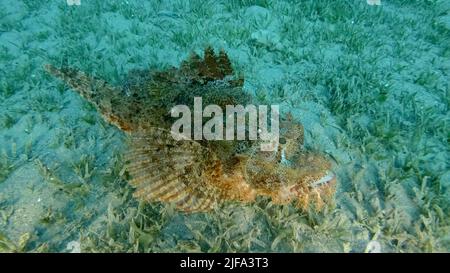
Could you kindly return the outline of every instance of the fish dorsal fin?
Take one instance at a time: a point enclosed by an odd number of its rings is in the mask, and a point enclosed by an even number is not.
[[[159,128],[152,127],[143,131],[131,134],[130,141],[131,148],[126,157],[126,168],[131,178],[128,182],[137,189],[133,195],[138,198],[152,202],[157,201],[175,204],[178,210],[187,212],[206,211],[215,207],[220,200],[220,191],[215,182],[221,177],[222,173],[220,162],[210,150],[191,140],[175,140],[172,136],[170,131]]]
[[[221,71],[224,76],[228,76],[233,74],[233,71],[230,60],[229,60],[228,56],[224,50],[222,48],[219,53],[218,60],[218,64]]]
[[[197,54],[194,51],[187,60],[182,62],[180,70],[182,75],[189,81],[199,84],[206,84],[209,82],[220,80],[225,80],[233,84],[233,86],[242,86],[238,84],[244,79],[234,79],[231,77],[227,77],[233,75],[233,71],[230,60],[224,50],[221,50],[218,55],[214,51],[214,50],[211,46],[205,47],[203,59]]]

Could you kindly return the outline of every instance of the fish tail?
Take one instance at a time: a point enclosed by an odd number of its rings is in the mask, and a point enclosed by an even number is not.
[[[76,69],[71,68],[67,67],[57,68],[51,64],[47,64],[43,66],[45,70],[52,75],[62,80],[66,83],[83,97],[89,101],[96,103],[96,98],[100,95],[107,95],[105,94],[99,94],[99,92],[104,93],[116,93],[120,91],[109,85],[106,81],[92,77],[83,72]]]
[[[47,63],[43,68],[50,74],[62,80],[89,102],[93,104],[102,115],[105,121],[112,124],[125,131],[129,131],[133,130],[132,126],[128,119],[123,115],[129,111],[127,98],[122,95],[122,90],[112,86],[105,81],[91,76],[79,70],[67,67],[58,68]]]

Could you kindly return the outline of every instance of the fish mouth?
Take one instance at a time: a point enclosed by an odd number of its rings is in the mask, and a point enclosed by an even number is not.
[[[333,172],[329,171],[327,171],[324,176],[323,176],[317,180],[310,184],[310,188],[314,189],[317,188],[333,183],[336,181],[336,176]]]

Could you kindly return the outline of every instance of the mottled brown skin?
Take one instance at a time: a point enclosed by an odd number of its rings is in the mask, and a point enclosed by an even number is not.
[[[134,195],[138,198],[152,202],[156,201],[174,203],[178,210],[187,212],[204,211],[214,208],[226,201],[253,202],[258,195],[269,196],[275,204],[284,204],[295,201],[304,209],[313,204],[319,209],[334,193],[335,178],[324,185],[313,187],[313,183],[325,175],[331,167],[329,161],[322,156],[302,150],[303,138],[303,127],[288,114],[281,122],[281,142],[276,151],[271,153],[259,151],[259,144],[248,141],[193,141],[189,140],[175,141],[168,130],[173,122],[169,112],[172,107],[179,104],[192,106],[194,97],[201,96],[204,104],[215,104],[225,108],[226,105],[248,105],[252,99],[242,90],[243,78],[234,76],[229,58],[223,50],[217,56],[211,47],[205,49],[203,59],[194,53],[177,68],[170,68],[163,71],[149,70],[134,70],[129,73],[127,80],[121,88],[114,87],[102,80],[91,77],[80,71],[65,67],[59,69],[47,64],[44,68],[53,75],[63,80],[97,108],[106,121],[116,126],[129,135],[129,150],[126,156],[130,184],[136,188]]]
[[[146,70],[134,70],[129,73],[127,80],[121,88],[113,87],[103,80],[91,77],[80,71],[71,68],[65,67],[59,69],[51,65],[46,65],[45,69],[51,74],[63,80],[87,100],[94,104],[105,119],[118,127],[122,130],[128,132],[154,127],[169,129],[173,121],[169,113],[173,106],[180,104],[191,106],[195,96],[202,96],[204,105],[214,103],[220,106],[250,103],[250,97],[242,91],[243,79],[233,77],[231,65],[225,52],[221,51],[219,56],[215,56],[212,48],[206,48],[204,61],[197,54],[192,54],[188,61],[183,62],[180,69],[170,68],[164,71]]]

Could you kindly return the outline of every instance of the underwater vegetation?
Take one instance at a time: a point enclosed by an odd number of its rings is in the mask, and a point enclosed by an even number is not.
[[[0,231],[1,251],[33,251],[70,252],[69,246],[78,245],[84,252],[269,252],[364,252],[371,241],[380,243],[382,252],[450,252],[450,98],[449,78],[450,70],[450,7],[447,0],[383,0],[380,6],[369,6],[365,0],[334,1],[318,0],[286,1],[255,0],[237,1],[81,1],[81,6],[69,6],[63,1],[19,1],[5,0],[0,2]],[[319,211],[313,208],[300,209],[294,204],[275,204],[269,196],[258,196],[250,203],[228,202],[205,213],[182,213],[172,204],[147,202],[133,196],[135,190],[129,183],[131,176],[122,168],[127,164],[129,144],[124,134],[104,121],[101,110],[82,99],[65,84],[41,69],[48,62],[59,68],[76,68],[88,75],[106,81],[110,87],[125,92],[147,82],[137,71],[170,71],[171,67],[179,67],[193,49],[200,57],[206,45],[226,51],[233,69],[245,75],[245,81],[229,99],[257,104],[278,104],[304,128],[303,151],[315,151],[332,159],[337,180],[333,203]]]

